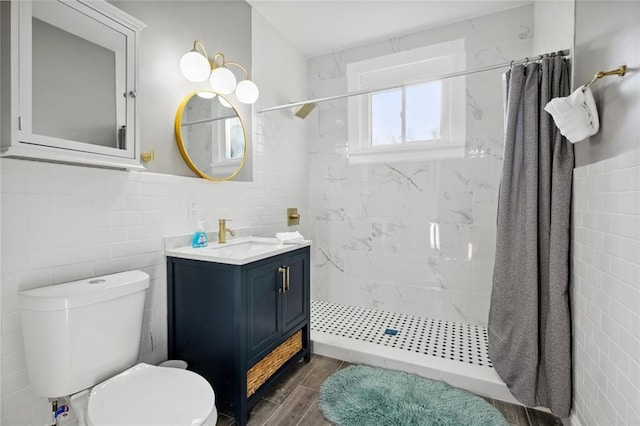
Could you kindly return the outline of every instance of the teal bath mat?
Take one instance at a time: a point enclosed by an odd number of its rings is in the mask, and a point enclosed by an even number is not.
[[[430,380],[417,375],[398,371],[359,365],[348,367],[335,373],[326,380],[320,388],[319,407],[326,419],[338,426],[502,426],[508,426],[507,422],[500,412],[482,398],[439,381]]]

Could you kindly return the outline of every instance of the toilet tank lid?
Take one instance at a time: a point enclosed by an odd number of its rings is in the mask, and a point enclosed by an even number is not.
[[[113,299],[144,290],[149,286],[149,275],[141,271],[129,271],[91,278],[60,284],[47,286],[19,292],[19,305],[22,310],[41,311],[49,311],[64,310],[93,304]]]

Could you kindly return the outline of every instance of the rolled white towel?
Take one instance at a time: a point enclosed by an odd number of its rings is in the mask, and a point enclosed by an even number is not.
[[[570,142],[575,143],[595,134],[599,131],[599,120],[597,108],[591,90],[583,86],[574,91],[569,97],[560,97],[552,99],[544,108],[552,116],[555,123],[562,135],[566,137]]]
[[[297,231],[293,232],[286,232],[276,233],[275,236],[282,244],[293,243],[300,243],[305,241],[303,236]]]

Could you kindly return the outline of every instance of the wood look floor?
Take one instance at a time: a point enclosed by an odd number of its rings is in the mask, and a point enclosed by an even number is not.
[[[318,408],[317,403],[320,385],[334,372],[352,364],[323,356],[312,355],[309,363],[301,362],[293,368],[291,372],[272,388],[254,407],[250,412],[248,426],[331,426],[329,422],[325,420]],[[484,398],[503,413],[510,425],[515,426],[562,426],[560,419],[548,413],[496,400]],[[230,426],[235,424],[232,416],[219,412],[217,426]]]

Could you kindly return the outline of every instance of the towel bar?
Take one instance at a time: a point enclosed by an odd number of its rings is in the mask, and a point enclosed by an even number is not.
[[[625,75],[627,70],[627,65],[622,65],[616,69],[608,71],[601,71],[594,75],[591,81],[590,81],[582,87],[583,92],[598,80],[606,76],[617,75],[621,77]]]

